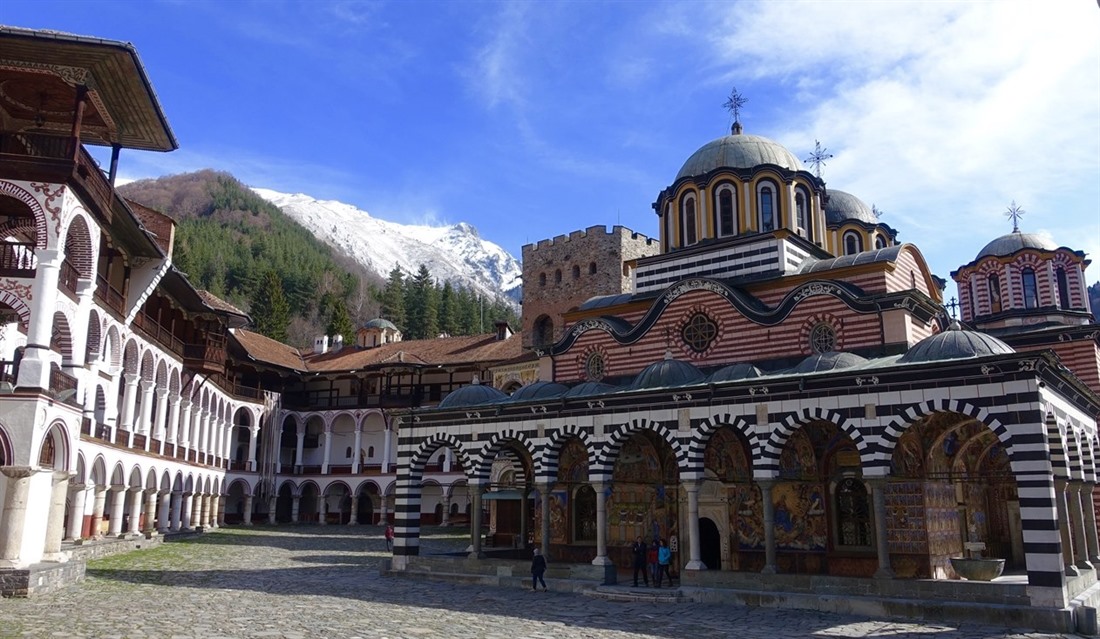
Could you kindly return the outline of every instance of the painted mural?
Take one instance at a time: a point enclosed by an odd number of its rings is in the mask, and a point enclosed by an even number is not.
[[[678,515],[678,472],[674,451],[650,432],[636,434],[624,442],[613,470],[611,487],[607,503],[609,530],[608,545],[626,545],[637,537],[669,539],[675,532]]]
[[[708,476],[712,476],[720,481],[728,483],[752,481],[751,468],[747,451],[741,436],[729,427],[723,427],[715,431],[707,445],[704,456],[704,466]]]

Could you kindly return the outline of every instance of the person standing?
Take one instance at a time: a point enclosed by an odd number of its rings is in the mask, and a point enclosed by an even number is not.
[[[632,546],[631,551],[633,559],[633,586],[638,587],[638,575],[641,571],[646,586],[649,587],[649,570],[647,564],[648,549],[642,537],[638,536]]]
[[[532,590],[536,591],[539,583],[543,584],[542,585],[545,592],[547,588],[544,578],[544,574],[547,566],[545,558],[538,547],[534,547],[533,556],[531,567],[532,581]]]
[[[658,551],[658,561],[657,588],[661,586],[663,576],[668,575],[669,587],[672,587],[672,577],[670,571],[671,555],[671,551],[662,538]]]
[[[657,539],[655,538],[648,551],[647,560],[649,567],[649,572],[655,587],[658,586],[658,577],[659,565],[658,561],[659,549],[659,545]]]
[[[387,524],[384,534],[387,550],[393,551],[392,550],[394,535],[394,529],[392,524]]]

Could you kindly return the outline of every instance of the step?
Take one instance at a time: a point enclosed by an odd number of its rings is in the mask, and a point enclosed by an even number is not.
[[[620,585],[601,585],[594,589],[586,591],[585,594],[597,598],[610,601],[660,603],[678,603],[691,602],[693,598],[685,596],[679,588],[653,588],[645,586],[636,587]]]

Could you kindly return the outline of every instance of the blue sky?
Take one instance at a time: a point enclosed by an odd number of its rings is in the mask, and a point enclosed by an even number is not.
[[[593,225],[621,224],[656,238],[658,228],[651,204],[695,149],[729,131],[730,117],[721,106],[733,85],[749,98],[742,117],[747,132],[775,139],[804,159],[818,139],[834,156],[822,170],[826,183],[876,205],[902,240],[916,243],[940,276],[971,260],[987,241],[1012,229],[1003,214],[1013,200],[1025,209],[1023,230],[1046,233],[1059,243],[1100,256],[1100,10],[1093,0],[1046,2],[598,2],[203,2],[179,1],[123,2],[6,0],[0,6],[2,23],[130,41],[139,51],[182,148],[170,154],[123,152],[120,174],[128,180],[211,167],[231,172],[248,184],[353,203],[379,217],[402,222],[468,222],[519,258],[521,245]],[[1089,281],[1100,280],[1100,263],[1087,271]]]

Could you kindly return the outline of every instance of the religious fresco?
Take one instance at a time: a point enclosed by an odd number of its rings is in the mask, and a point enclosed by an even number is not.
[[[924,444],[922,440],[920,428],[913,427],[906,430],[898,440],[891,458],[891,476],[901,478],[922,478],[924,471]]]
[[[817,465],[812,444],[805,428],[801,428],[791,435],[781,452],[779,466],[779,477],[787,479],[814,479],[818,478]]]
[[[669,537],[674,531],[678,516],[678,470],[674,451],[662,441],[648,433],[638,433],[624,442],[614,467],[607,506],[609,528],[608,545],[627,545],[638,536],[648,539]]]
[[[567,491],[553,490],[550,494],[549,504],[550,522],[550,543],[561,544],[569,543],[568,532],[568,516],[567,518],[569,500]],[[541,543],[542,519],[542,511],[541,507],[532,508],[534,539],[535,543]]]
[[[706,470],[713,474],[714,478],[727,483],[751,481],[752,473],[748,455],[740,436],[732,428],[724,427],[717,430],[712,436],[706,448],[704,455],[704,466]]]
[[[738,484],[728,488],[729,500],[729,519],[730,529],[734,535],[734,547],[739,550],[764,550],[764,539],[763,510],[760,488],[754,484]]]
[[[825,488],[820,484],[807,482],[779,482],[773,487],[772,494],[774,508],[776,543],[777,548],[799,550],[824,550],[827,546],[828,537],[824,503]]]
[[[563,447],[559,455],[558,473],[557,477],[558,483],[588,483],[588,456],[583,444],[576,438],[571,438]]]

